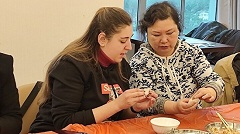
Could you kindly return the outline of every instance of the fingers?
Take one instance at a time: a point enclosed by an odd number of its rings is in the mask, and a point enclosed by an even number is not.
[[[197,98],[202,99],[202,96],[206,94],[203,90],[202,92],[200,89],[190,98],[196,99]]]
[[[154,98],[148,99],[150,98],[144,98],[142,101],[138,102],[135,104],[137,108],[143,110],[148,108],[152,106],[153,106],[156,101],[156,99]]]
[[[179,103],[178,101],[179,105],[178,103],[179,107],[180,113],[186,114],[190,113],[195,110],[198,104],[199,103],[197,103],[193,101],[190,103],[189,102],[190,99],[189,98],[185,98],[180,100],[179,99]]]
[[[136,89],[130,89],[125,91],[123,94],[127,94],[125,95],[131,98],[145,97],[144,96],[145,94],[143,90],[135,88]]]
[[[159,95],[152,90],[151,89],[149,95],[154,98],[157,98],[158,96]]]
[[[143,90],[135,88],[136,89],[130,89],[123,92],[119,97],[119,98],[123,99],[123,101],[127,104],[131,106],[136,103],[139,102],[143,101],[146,97],[145,98],[145,94]]]
[[[189,98],[186,98],[179,100],[183,102],[185,103],[188,103],[190,99]]]
[[[154,98],[156,99],[158,97],[158,93],[157,95],[153,90],[148,90],[147,92],[149,93],[146,94],[146,91],[142,89],[134,88],[136,89],[131,89],[124,91],[126,92],[130,93],[128,94],[132,93],[133,97],[139,97],[144,96],[149,99]]]
[[[214,101],[216,97],[211,95],[207,93],[208,94],[206,94],[203,96],[202,97],[203,100],[207,102],[213,102]]]
[[[181,110],[181,113],[184,114],[188,114],[194,111],[195,109],[196,111],[196,106],[197,104],[194,105],[194,106],[184,109]]]
[[[204,96],[200,97],[204,100],[208,98],[209,98],[213,97],[209,94],[207,93],[205,94],[202,95]]]
[[[214,89],[210,87],[206,88],[202,88],[198,89],[198,91],[191,97],[194,98],[198,98],[202,100],[206,100],[204,101],[210,102],[214,101],[216,97],[216,93]]]
[[[158,98],[158,93],[157,95],[154,91],[151,90],[147,96],[144,96],[147,98],[152,100],[156,100],[157,96]]]
[[[158,96],[154,91],[150,90],[148,95],[146,97],[144,90],[135,88],[136,89],[130,89],[125,91],[116,99],[121,100],[125,103],[121,104],[121,105],[125,105],[123,107],[131,106],[137,103],[141,103],[141,104],[145,105],[146,108],[152,106],[156,100],[157,96]]]
[[[188,114],[194,111],[195,110],[196,110],[198,103],[195,103],[195,104],[186,109],[185,108],[184,114]]]

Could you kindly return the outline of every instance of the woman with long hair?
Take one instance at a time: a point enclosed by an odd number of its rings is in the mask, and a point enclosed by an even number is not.
[[[128,80],[131,74],[130,67],[124,58],[127,52],[132,49],[130,39],[133,33],[132,28],[132,21],[129,15],[123,9],[115,7],[103,7],[98,10],[95,15],[88,28],[82,37],[69,44],[63,51],[59,53],[51,63],[47,71],[46,77],[41,90],[44,90],[43,102],[40,106],[40,109],[35,120],[31,125],[30,132],[39,132],[50,131],[64,128],[69,124],[77,123],[85,125],[102,122],[108,120],[117,120],[135,117],[136,113],[151,106],[155,101],[157,94],[151,91],[147,97],[142,89],[135,88],[130,90]]]

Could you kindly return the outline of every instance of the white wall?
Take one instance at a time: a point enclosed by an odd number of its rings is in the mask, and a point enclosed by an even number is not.
[[[51,59],[56,55],[69,43],[79,37],[83,34],[96,11],[103,6],[114,6],[123,7],[124,3],[123,0],[0,0],[0,52],[11,54],[14,58],[14,72],[16,81],[18,86],[40,80],[44,80],[45,72]]]

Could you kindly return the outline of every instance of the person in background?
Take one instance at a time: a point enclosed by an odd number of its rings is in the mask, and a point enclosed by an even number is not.
[[[101,7],[96,13],[88,28],[82,37],[69,44],[65,49],[56,56],[51,63],[47,71],[46,77],[42,89],[44,92],[44,99],[36,118],[29,129],[31,133],[57,130],[62,129],[68,125],[76,123],[86,125],[108,121],[137,117],[135,111],[146,109],[153,105],[158,95],[152,91],[146,97],[143,90],[137,88],[129,89],[129,80],[131,73],[130,67],[128,63],[124,58],[127,52],[132,49],[130,39],[133,33],[132,28],[132,21],[129,15],[123,9],[115,7]]]
[[[17,90],[16,85],[15,78],[13,72],[13,56],[1,53],[0,54],[0,134],[19,134],[21,130],[22,126],[22,116],[20,112],[20,108],[19,99],[18,88]]]
[[[177,38],[182,30],[182,27],[179,14],[175,7],[165,1],[164,2],[151,5],[147,10],[142,20],[140,20],[140,31],[143,37],[147,36],[147,43],[142,44],[139,50],[130,60],[130,66],[132,70],[132,75],[130,78],[130,88],[144,88],[149,87],[156,92],[159,96],[154,106],[144,111],[139,111],[141,115],[157,114],[158,113],[175,114],[180,113],[187,114],[197,108],[201,108],[201,100],[211,103],[218,99],[224,90],[224,83],[219,75],[212,71],[212,69],[204,54],[199,47],[191,45]]]

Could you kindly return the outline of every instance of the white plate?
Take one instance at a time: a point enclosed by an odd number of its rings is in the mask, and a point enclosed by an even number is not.
[[[222,129],[221,128],[225,129],[224,124],[223,126],[222,122],[214,122],[212,123],[211,123],[205,126],[207,127],[205,127],[206,131],[207,131],[211,133],[211,128],[213,128],[213,127],[217,129],[218,130]],[[228,122],[228,123],[230,127],[230,128],[234,128],[235,131],[240,133],[240,124],[236,123]]]
[[[174,130],[168,134],[210,134],[208,132],[194,129],[177,129],[175,130]]]

